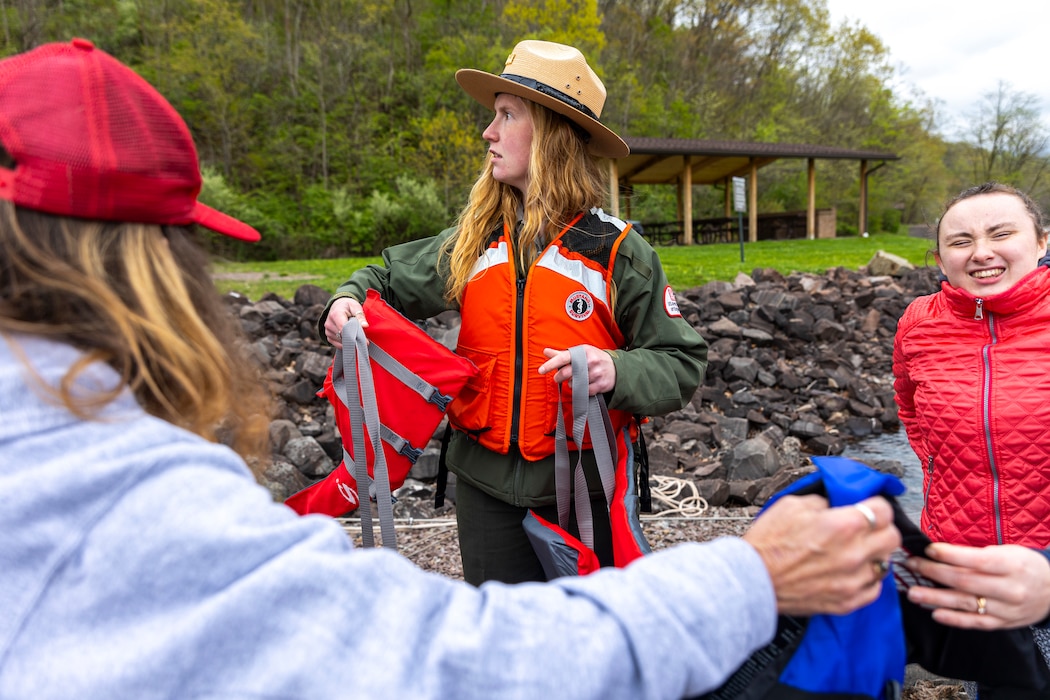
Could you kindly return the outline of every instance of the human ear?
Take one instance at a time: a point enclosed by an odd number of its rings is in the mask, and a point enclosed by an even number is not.
[[[944,266],[942,263],[939,253],[937,251],[933,251],[932,255],[941,274],[945,277],[947,276]]]

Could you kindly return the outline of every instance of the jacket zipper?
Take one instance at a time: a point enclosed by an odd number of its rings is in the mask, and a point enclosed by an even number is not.
[[[1003,544],[1002,523],[1000,496],[1001,486],[993,446],[991,420],[991,392],[992,388],[990,351],[998,343],[994,324],[994,314],[988,313],[987,318],[990,342],[982,348],[982,395],[981,399],[983,428],[985,440],[985,447],[991,475],[993,488],[992,504],[997,544]],[[982,313],[983,300],[978,299],[978,314]]]
[[[517,447],[520,418],[520,405],[523,377],[523,311],[524,305],[525,279],[519,278],[516,282],[515,340],[515,361],[510,440],[511,449]]]
[[[923,509],[925,510],[928,504],[929,496],[932,488],[935,458],[933,454],[928,454],[927,459],[926,472],[927,476],[926,481],[926,486],[923,495]]]
[[[983,308],[984,300],[981,298],[975,298],[976,305],[974,319],[975,320],[983,320]]]

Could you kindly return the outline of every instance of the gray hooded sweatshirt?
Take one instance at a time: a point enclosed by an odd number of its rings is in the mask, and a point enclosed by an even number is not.
[[[771,639],[776,623],[775,595],[760,558],[746,542],[734,538],[680,546],[644,557],[627,568],[540,584],[472,586],[424,572],[393,551],[355,549],[337,522],[321,516],[299,517],[256,484],[239,456],[143,412],[128,391],[92,422],[76,418],[39,387],[39,379],[54,386],[80,354],[68,346],[29,337],[0,338],[0,699],[13,698],[302,698],[449,699],[681,698],[717,687],[749,654]],[[81,387],[113,386],[120,380],[110,368],[96,364],[80,381]]]

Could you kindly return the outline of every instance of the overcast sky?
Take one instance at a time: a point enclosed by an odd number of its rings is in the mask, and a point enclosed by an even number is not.
[[[950,137],[965,129],[966,117],[974,112],[984,94],[996,90],[1000,80],[1006,81],[1016,91],[1034,94],[1038,99],[1044,122],[1050,129],[1050,0],[995,0],[989,3],[970,0],[826,0],[833,27],[845,19],[859,22],[879,37],[889,50],[891,64],[896,66],[905,89],[895,93],[908,97],[907,86],[915,86],[929,97],[937,100],[943,134]]]

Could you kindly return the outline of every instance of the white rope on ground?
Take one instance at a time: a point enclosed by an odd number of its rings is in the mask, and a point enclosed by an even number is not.
[[[700,495],[695,483],[691,480],[687,480],[663,475],[650,476],[650,484],[652,500],[666,506],[652,517],[643,516],[644,519],[666,518],[673,515],[679,518],[701,518],[708,508],[708,502]]]
[[[666,506],[657,513],[640,515],[641,519],[647,521],[694,519],[721,521],[752,520],[754,516],[704,516],[709,507],[706,500],[700,495],[695,483],[690,480],[661,475],[650,476],[652,500]],[[419,519],[418,518],[394,518],[395,530],[419,530],[454,527],[458,524],[454,517],[442,518]],[[356,533],[360,531],[361,518],[338,518],[337,520],[347,532]]]
[[[675,515],[666,517],[661,514],[643,514],[639,518],[645,523],[663,521],[674,522],[686,520],[701,520],[710,522],[721,521],[752,521],[754,516],[710,516],[706,515],[690,516]]]
[[[394,518],[395,530],[417,530],[454,527],[457,523],[456,518],[443,518],[419,519],[411,518]],[[361,518],[336,518],[345,531],[356,533],[360,531],[361,523]]]

